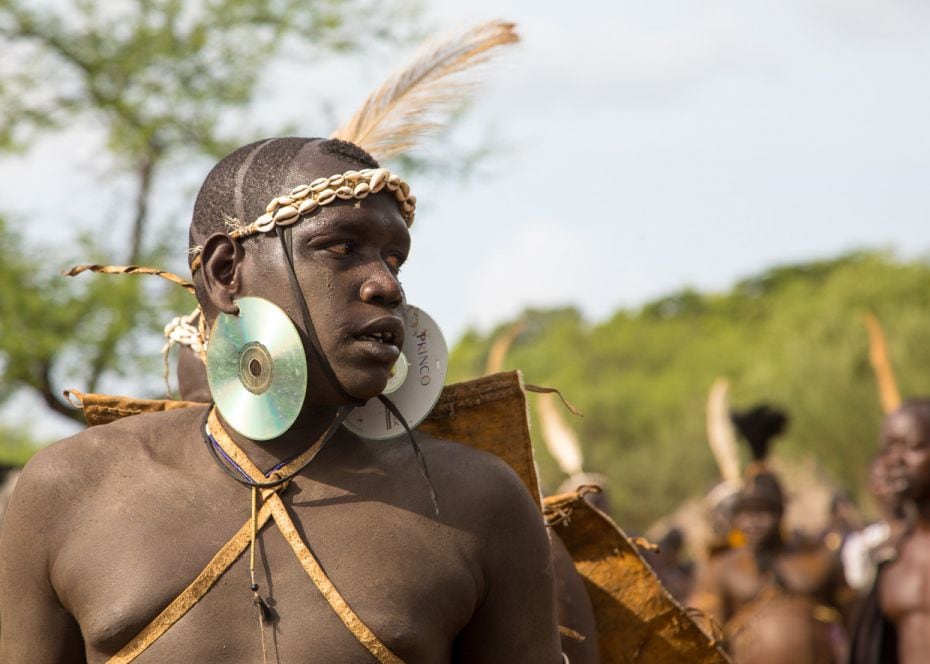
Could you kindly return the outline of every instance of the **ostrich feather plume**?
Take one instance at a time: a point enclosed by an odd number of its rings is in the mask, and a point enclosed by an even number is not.
[[[735,485],[739,484],[741,480],[740,465],[735,432],[730,418],[728,398],[729,384],[725,378],[718,378],[711,387],[706,406],[706,419],[707,433],[709,445],[723,479]]]
[[[436,117],[440,111],[453,109],[467,100],[474,86],[474,81],[468,81],[465,72],[485,63],[499,47],[515,43],[519,40],[512,23],[492,20],[440,42],[424,46],[411,64],[393,75],[367,99],[349,121],[333,133],[332,137],[354,143],[380,160],[402,153],[415,145],[420,137],[436,129],[440,124]]]
[[[508,328],[495,339],[490,349],[485,369],[485,375],[496,373],[502,370],[506,356],[513,343],[526,327],[526,322],[523,320],[519,320]]]
[[[879,388],[880,398],[883,410],[887,414],[892,412],[901,406],[901,398],[888,353],[885,335],[880,323],[874,315],[868,312],[865,316],[865,323],[868,331],[869,341],[869,357]]]
[[[537,402],[537,410],[541,424],[543,439],[549,451],[561,469],[566,475],[572,476],[581,475],[583,468],[583,454],[581,446],[575,433],[570,427],[562,416],[553,393],[539,394]]]

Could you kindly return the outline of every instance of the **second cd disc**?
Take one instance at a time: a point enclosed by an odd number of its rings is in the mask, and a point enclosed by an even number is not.
[[[392,401],[404,417],[409,427],[414,428],[426,418],[438,400],[443,388],[447,369],[448,352],[444,336],[433,319],[417,307],[406,305],[402,312],[405,322],[405,338],[401,354],[396,364],[391,378],[382,394]],[[344,426],[361,437],[377,440],[394,438],[405,434],[405,428],[378,399],[371,399],[363,406],[355,408],[344,422]]]
[[[239,433],[253,440],[267,440],[279,436],[289,429],[299,415],[306,395],[308,375],[306,354],[297,329],[284,311],[264,298],[244,297],[236,301],[240,315],[221,314],[217,317],[210,336],[207,353],[207,379],[214,402],[226,422]]]

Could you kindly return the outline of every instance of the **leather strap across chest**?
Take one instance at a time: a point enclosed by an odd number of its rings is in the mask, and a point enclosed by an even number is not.
[[[279,493],[286,487],[287,483],[260,491],[261,505],[256,514],[255,527],[260,531],[272,519],[308,576],[352,635],[382,664],[403,664],[402,660],[392,653],[362,621],[349,605],[328,577],[294,525],[292,518]],[[253,520],[249,519],[218,552],[199,575],[150,623],[115,655],[109,660],[109,664],[124,664],[132,661],[149,647],[192,608],[247,549],[252,537]],[[265,482],[269,479],[251,461],[226,433],[219,421],[215,410],[211,410],[208,420],[209,430],[225,454],[257,483]],[[284,478],[319,451],[320,445],[314,445],[304,453],[270,476]]]

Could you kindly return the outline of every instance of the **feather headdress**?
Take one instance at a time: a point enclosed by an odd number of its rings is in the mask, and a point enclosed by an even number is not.
[[[873,313],[866,313],[865,322],[868,331],[869,341],[869,358],[878,384],[881,403],[883,410],[887,415],[901,406],[901,399],[888,353],[886,339],[881,324]]]
[[[722,477],[727,482],[737,487],[741,480],[739,459],[735,434],[733,430],[733,424],[730,418],[728,400],[729,382],[724,378],[718,378],[711,387],[706,406],[706,419],[707,433],[709,445]]]
[[[761,462],[767,458],[771,443],[774,438],[786,430],[789,418],[785,412],[766,404],[759,404],[745,411],[733,411],[730,416],[737,429],[749,445],[754,461]]]
[[[384,84],[368,97],[352,118],[330,136],[353,143],[380,160],[404,152],[412,147],[420,137],[436,129],[440,124],[434,117],[439,110],[451,108],[466,101],[474,83],[466,80],[463,73],[487,61],[493,51],[502,46],[515,43],[519,40],[512,23],[492,20],[438,43],[425,45],[410,65],[390,77]]]

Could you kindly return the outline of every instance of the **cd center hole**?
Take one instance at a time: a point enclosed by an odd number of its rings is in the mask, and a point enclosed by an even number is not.
[[[256,378],[260,377],[262,373],[262,366],[258,359],[252,359],[248,365],[249,370],[252,376]]]

